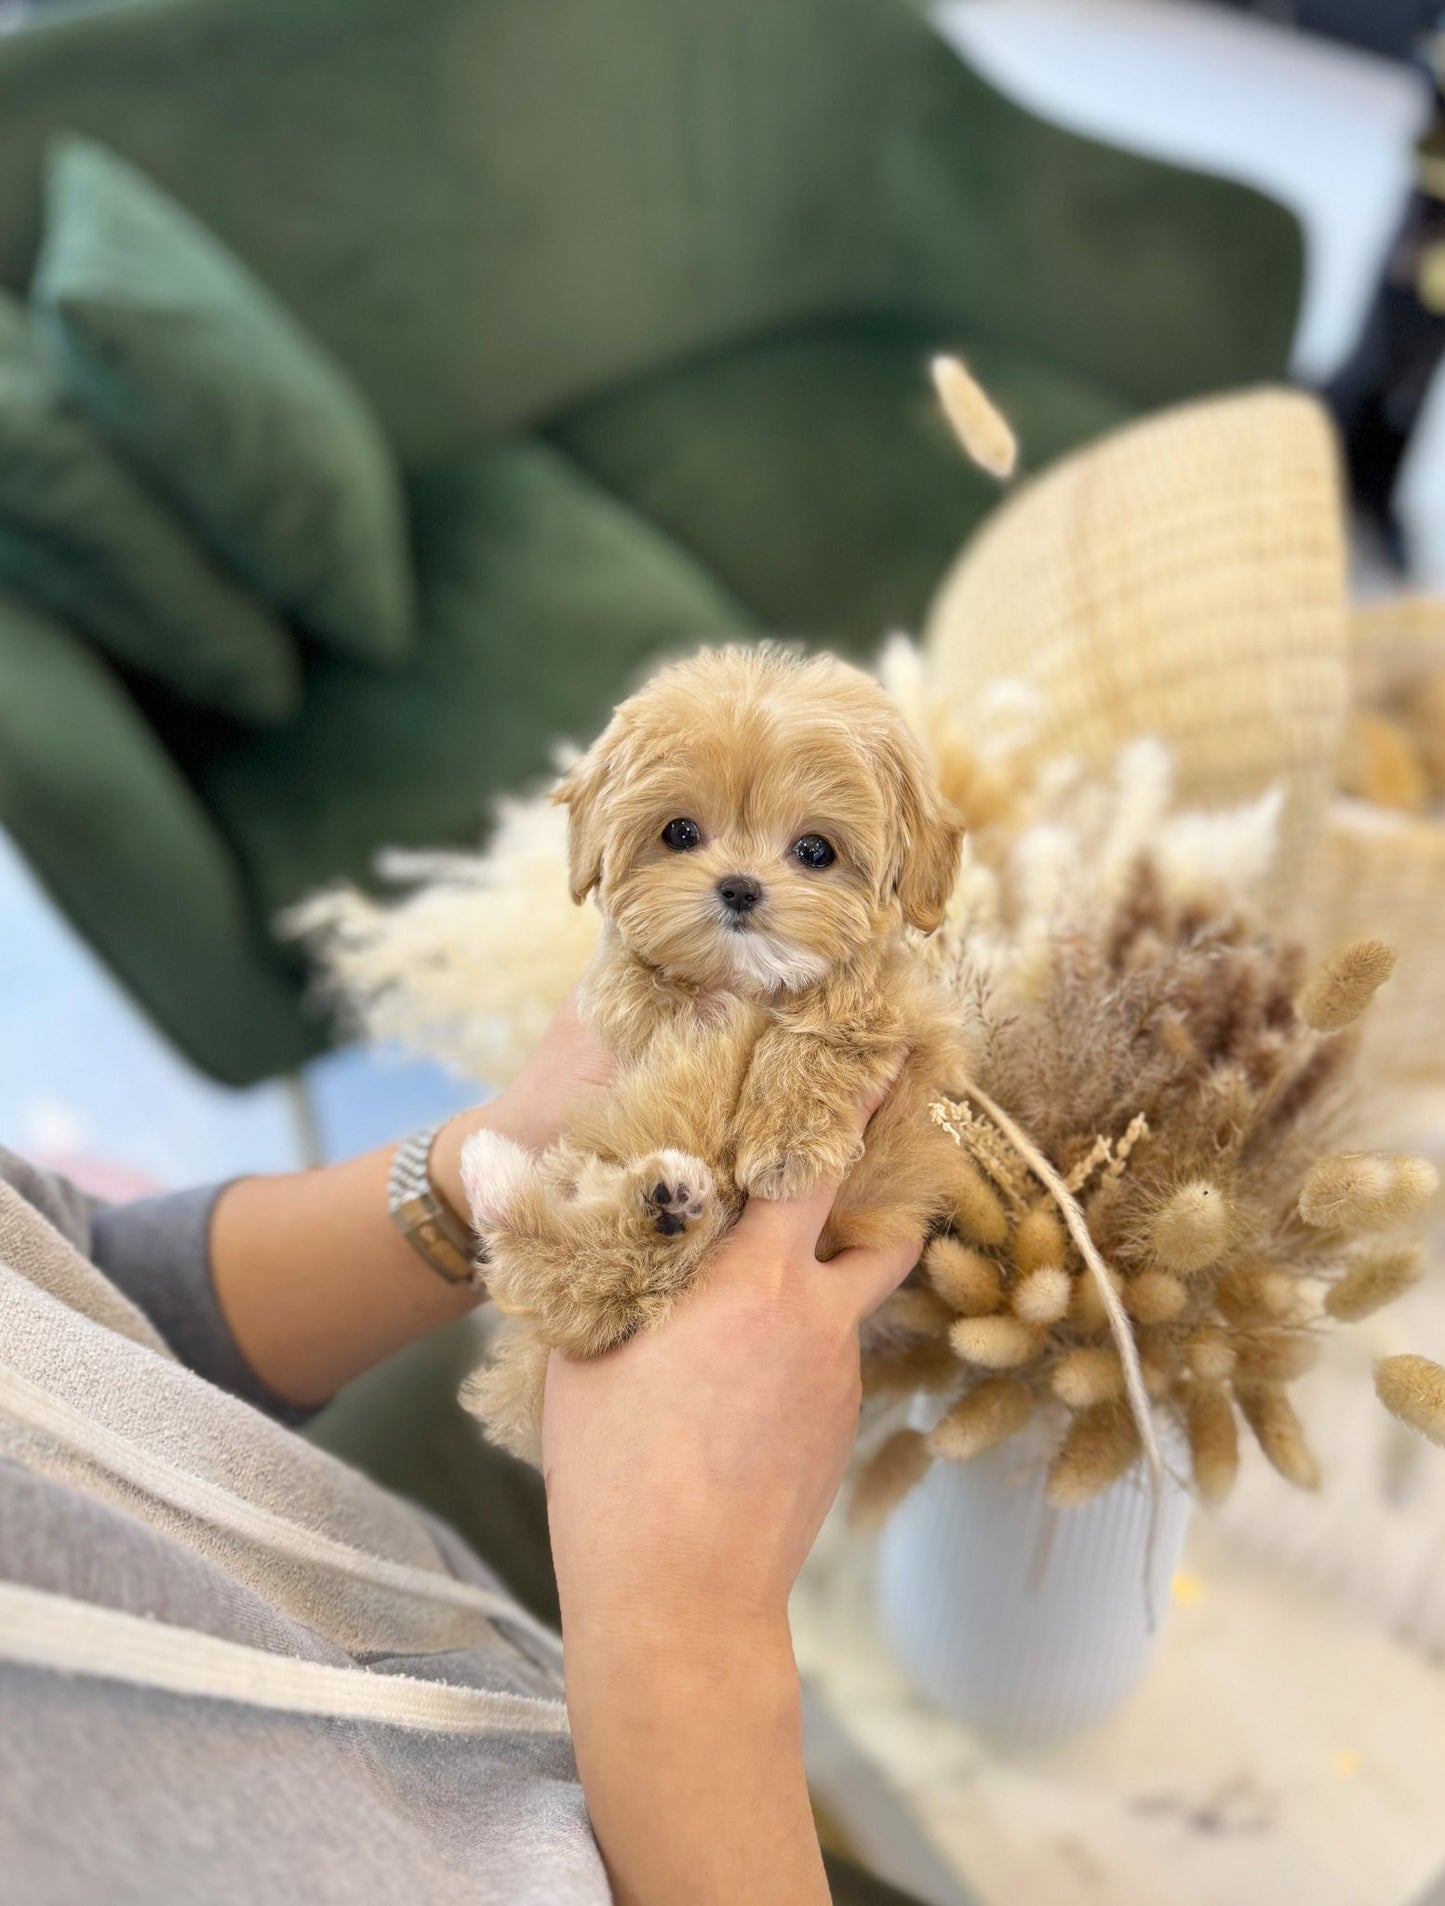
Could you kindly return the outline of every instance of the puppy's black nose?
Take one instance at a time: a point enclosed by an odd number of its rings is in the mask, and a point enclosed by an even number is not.
[[[728,874],[717,883],[719,896],[728,910],[739,915],[746,915],[761,901],[763,894],[761,883],[753,877],[741,874]]]

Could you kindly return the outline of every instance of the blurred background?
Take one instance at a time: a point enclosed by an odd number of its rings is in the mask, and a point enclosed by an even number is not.
[[[1069,344],[1041,336],[1017,402],[1018,364],[984,363],[1034,465],[1154,399],[1282,374],[1332,397],[1350,433],[1358,591],[1445,586],[1445,279],[1428,155],[1436,103],[1429,0],[1310,0],[1210,5],[1201,0],[957,0],[936,10],[937,29],[960,68],[1045,121],[1116,149],[1246,185],[1281,212],[1278,230],[1260,226],[1260,205],[1196,204],[1141,170],[1128,185],[1133,229],[1075,231],[1098,248],[1119,308],[1148,330],[1160,256],[1197,246],[1196,269],[1222,303],[1241,286],[1243,347],[1153,336],[1152,390],[1119,403],[1109,377],[1058,377]],[[0,1140],[168,1183],[287,1164],[308,1144],[329,1156],[393,1135],[452,1101],[455,1089],[431,1068],[389,1064],[384,1054],[324,1051],[325,1028],[284,997],[300,984],[298,962],[268,946],[219,958],[206,933],[266,939],[267,910],[339,875],[361,876],[375,848],[474,839],[485,797],[545,767],[545,742],[603,708],[640,645],[599,630],[587,643],[616,645],[577,697],[507,675],[525,733],[492,768],[497,738],[485,722],[449,800],[398,800],[393,775],[350,824],[294,810],[349,801],[332,763],[300,758],[333,745],[324,715],[271,737],[244,763],[236,729],[206,720],[187,736],[170,701],[156,713],[151,678],[121,670],[201,809],[218,887],[239,867],[242,886],[208,927],[160,918],[122,877],[82,904],[75,893],[98,863],[116,872],[104,808],[77,820],[90,846],[29,835],[17,815],[79,795],[66,769],[23,789],[0,780]],[[466,8],[419,7],[412,27],[373,5],[339,6],[253,7],[250,31],[222,31],[226,10],[78,5],[72,0],[0,0],[0,156],[5,180],[0,278],[22,295],[35,257],[44,141],[68,123],[116,143],[217,224],[344,357],[370,399],[408,373],[387,359],[386,321],[424,394],[392,404],[422,561],[463,561],[435,530],[452,500],[422,492],[449,434],[431,413],[447,403],[480,430],[508,410],[453,365],[452,318],[421,316],[431,272],[436,301],[478,298],[477,353],[491,347],[485,261],[438,261],[458,208],[447,199],[445,139],[418,126],[440,37],[464,32]],[[894,505],[852,496],[781,528],[840,580],[816,590],[726,523],[702,547],[737,619],[830,634],[850,591],[851,643],[864,649],[890,625],[917,626],[924,588],[990,498],[894,417],[872,453]],[[660,504],[665,533],[687,544],[703,478],[678,455],[676,428],[717,429],[720,406],[762,404],[787,355],[724,353],[687,394],[645,369],[693,357],[706,333],[686,314],[634,350],[578,351],[553,314],[513,314],[536,328],[524,362],[497,367],[552,442],[648,515]],[[833,430],[840,455],[857,451],[874,408],[926,402],[911,340],[893,339],[869,364],[834,322],[813,360],[838,379],[839,412],[826,418],[795,394],[798,428]],[[858,593],[847,549],[860,532],[876,536],[933,477],[932,522],[897,558],[898,588]],[[998,151],[996,194],[1018,213],[1041,159],[961,96],[943,138]],[[690,577],[656,580],[646,635],[722,618],[712,579],[689,601]],[[720,304],[705,350],[760,328],[723,279],[763,267],[736,247],[707,266]],[[425,757],[426,698],[402,695],[391,731],[369,727],[367,744]],[[297,842],[288,866],[268,846],[278,816],[260,811],[262,762],[283,771]],[[389,38],[411,97],[366,117],[367,62]],[[769,448],[734,407],[723,452],[737,469]],[[775,50],[784,71],[827,10],[809,5]],[[17,722],[26,699],[17,658],[0,655],[0,686]],[[397,219],[407,226],[391,281],[362,248],[394,243]],[[1029,266],[1047,303],[1069,292],[1049,285],[1047,232]],[[559,406],[611,379],[616,390],[558,423]],[[399,190],[359,210],[374,162]],[[749,111],[742,66],[712,104]],[[581,66],[565,56],[553,79],[559,93],[586,84]],[[198,1003],[184,1024],[161,996],[179,986]],[[591,264],[576,275],[575,295],[608,295]],[[316,132],[291,123],[311,88]],[[346,141],[366,141],[372,159],[353,164]],[[512,127],[517,166],[534,156]],[[721,133],[709,163],[728,164]]]
[[[477,847],[497,799],[547,776],[559,738],[587,739],[649,656],[704,636],[795,634],[867,659],[891,630],[920,631],[955,556],[993,520],[999,488],[960,458],[927,382],[933,353],[961,353],[1015,427],[1032,476],[1161,409],[1268,384],[1316,394],[1337,432],[1351,597],[1360,605],[1445,595],[1445,11],[1428,0],[647,0],[0,0],[0,1141],[112,1197],[335,1158],[400,1136],[476,1096],[445,1064],[339,1033],[286,916],[315,893]],[[1010,1761],[924,1705],[874,1635],[855,1544],[832,1531],[798,1605],[813,1770],[823,1828],[920,1901],[1239,1906],[1308,1894],[1317,1906],[1445,1903],[1445,1502],[1410,1450],[1382,1441],[1368,1486],[1409,1528],[1366,1540],[1359,1496],[1305,1522],[1249,1490],[1229,1532],[1199,1534],[1177,1579],[1161,1668],[1112,1733]],[[1339,785],[1429,826],[1438,870],[1440,773],[1382,716]],[[1262,524],[1298,504],[1293,576],[1331,577],[1334,494],[1269,495],[1311,464],[1309,449],[1239,474]],[[1059,533],[1082,542],[1122,506],[1106,483]],[[391,1470],[356,1412],[332,1443]],[[1437,874],[1412,915],[1438,934]],[[485,914],[457,969],[488,961]]]

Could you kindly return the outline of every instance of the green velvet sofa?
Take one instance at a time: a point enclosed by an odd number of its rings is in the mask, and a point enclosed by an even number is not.
[[[961,349],[1012,418],[1034,467],[1143,408],[1283,373],[1300,293],[1301,236],[1290,214],[1247,188],[1118,152],[1031,118],[963,64],[905,0],[134,0],[0,36],[0,285],[23,291],[37,251],[44,153],[57,131],[78,130],[126,155],[207,222],[347,368],[379,416],[404,474],[423,633],[415,656],[396,673],[308,653],[304,711],[282,728],[255,732],[147,695],[78,638],[19,639],[0,604],[0,820],[68,916],[177,1046],[209,1074],[239,1084],[293,1067],[326,1043],[297,959],[271,932],[278,910],[331,879],[364,877],[379,846],[476,840],[489,796],[545,770],[553,737],[590,731],[648,654],[728,632],[783,631],[865,653],[889,627],[916,623],[934,581],[994,493],[963,461],[933,410],[925,363],[941,346]]]

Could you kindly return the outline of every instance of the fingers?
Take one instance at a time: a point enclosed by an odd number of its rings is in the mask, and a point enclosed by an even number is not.
[[[875,1310],[901,1285],[920,1258],[924,1240],[921,1236],[898,1245],[857,1247],[841,1252],[824,1267],[827,1281],[860,1323]]]

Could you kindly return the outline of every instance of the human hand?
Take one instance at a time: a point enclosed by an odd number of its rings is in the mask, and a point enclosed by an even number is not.
[[[613,1058],[585,1027],[580,1017],[575,990],[558,1009],[538,1045],[512,1081],[493,1100],[453,1117],[435,1138],[430,1161],[432,1180],[456,1210],[466,1213],[467,1202],[460,1175],[460,1153],[467,1138],[480,1129],[495,1129],[533,1151],[542,1152],[559,1138],[568,1113],[586,1095],[608,1085],[614,1070]]]
[[[787,1622],[787,1596],[838,1487],[857,1429],[860,1395],[859,1324],[908,1273],[920,1246],[848,1251],[820,1264],[815,1247],[839,1186],[834,1179],[803,1200],[750,1202],[699,1288],[682,1300],[666,1323],[601,1358],[580,1362],[552,1353],[542,1428],[549,1517],[563,1616],[568,1709],[586,1801],[619,1906],[715,1906],[744,1897],[756,1906],[824,1906],[830,1895],[811,1818],[802,1751],[800,1699]]]
[[[663,1328],[642,1334],[604,1358],[578,1362],[554,1352],[546,1385],[543,1446],[554,1556],[568,1632],[630,1606],[682,1631],[785,1621],[788,1594],[839,1486],[856,1433],[860,1398],[859,1325],[907,1275],[922,1245],[850,1250],[820,1264],[814,1250],[842,1181],[832,1178],[803,1200],[750,1201],[698,1289],[681,1301]]]

